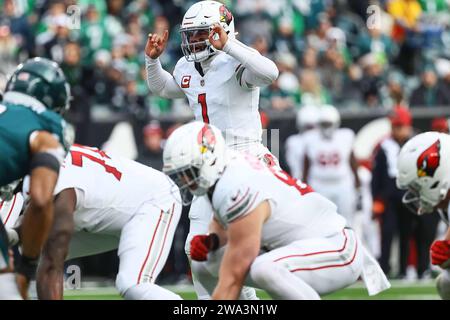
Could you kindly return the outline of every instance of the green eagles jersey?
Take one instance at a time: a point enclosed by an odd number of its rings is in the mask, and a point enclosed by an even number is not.
[[[4,186],[10,183],[20,179],[27,175],[29,171],[31,157],[30,150],[30,135],[36,131],[46,131],[53,134],[57,137],[62,146],[67,150],[69,146],[65,142],[64,136],[65,126],[65,122],[60,115],[44,108],[36,108],[5,102],[0,103],[0,186]]]

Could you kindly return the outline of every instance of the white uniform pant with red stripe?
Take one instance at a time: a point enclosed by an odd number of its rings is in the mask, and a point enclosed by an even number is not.
[[[130,219],[110,221],[106,218],[102,221],[92,221],[96,228],[104,229],[101,231],[93,231],[79,230],[73,235],[70,246],[68,259],[96,254],[109,251],[117,248],[120,261],[119,270],[116,281],[116,287],[125,298],[138,299],[177,299],[180,297],[154,284],[155,281],[165,264],[170,251],[175,231],[181,215],[181,205],[178,201],[167,205],[167,209],[163,210],[151,204],[144,204]],[[105,228],[99,227],[99,224],[104,224]],[[133,295],[127,291],[133,291]]]
[[[356,282],[362,274],[364,254],[360,247],[354,231],[347,229],[333,237],[315,238],[296,241],[289,245],[259,255],[252,264],[248,275],[245,284],[251,286],[265,290],[273,299],[317,299],[324,295],[344,288]],[[218,271],[225,248],[208,255],[208,261],[201,263],[196,262],[194,268],[196,268],[203,286],[210,292],[213,291],[218,279]]]
[[[324,295],[344,288],[356,282],[362,273],[364,255],[354,231],[349,229],[344,229],[342,233],[328,238],[314,238],[297,241],[289,245],[258,256],[252,265],[249,276],[249,280],[262,289],[266,290],[274,299],[300,299],[305,296],[301,289],[309,287],[320,295]],[[300,284],[296,291],[296,283]]]

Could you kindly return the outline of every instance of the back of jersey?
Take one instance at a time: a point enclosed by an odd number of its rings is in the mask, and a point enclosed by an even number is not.
[[[132,214],[145,202],[150,202],[156,205],[163,204],[165,210],[166,202],[172,204],[176,200],[173,195],[178,196],[178,190],[171,180],[161,172],[128,159],[116,156],[111,156],[96,148],[74,145],[66,158],[55,190],[56,194],[67,188],[76,188],[82,190],[84,194],[84,200],[83,205],[85,209],[107,210],[111,209]]]
[[[44,108],[34,108],[22,105],[5,102],[0,107],[0,186],[6,185],[14,181],[22,178],[28,174],[30,157],[30,135],[36,131],[46,131],[53,134],[59,141],[64,146],[64,133],[65,123],[63,119],[57,114]]]
[[[343,128],[336,130],[331,139],[324,138],[319,130],[310,131],[304,135],[305,152],[309,159],[310,167],[308,181],[318,180],[323,181],[339,182],[340,180],[352,178],[352,174],[350,164],[350,158],[353,146],[354,134],[350,129]]]
[[[264,223],[262,238],[262,246],[271,249],[277,248],[302,239],[333,235],[339,232],[344,228],[346,223],[345,219],[336,212],[336,205],[314,191],[307,185],[291,177],[285,172],[275,168],[268,168],[258,160],[249,155],[236,157],[227,167],[224,174],[219,181],[216,186],[213,198],[213,204],[217,220],[225,226],[236,219],[249,213],[265,200],[269,200],[271,207],[271,217]]]

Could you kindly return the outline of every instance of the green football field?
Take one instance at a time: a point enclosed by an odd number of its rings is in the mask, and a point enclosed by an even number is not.
[[[411,283],[396,281],[392,281],[392,287],[388,290],[374,297],[369,297],[366,290],[361,283],[335,293],[322,297],[326,300],[370,300],[376,299],[391,300],[434,300],[439,299],[433,281]],[[65,290],[65,299],[70,300],[121,300],[120,296],[114,288],[85,288],[78,290]],[[168,289],[178,293],[186,300],[196,300],[196,295],[191,286],[167,286]],[[271,299],[264,291],[259,291],[258,296],[262,299]]]

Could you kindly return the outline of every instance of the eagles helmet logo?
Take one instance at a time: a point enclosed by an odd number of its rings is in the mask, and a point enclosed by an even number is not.
[[[200,146],[200,152],[203,154],[207,152],[208,150],[210,151],[214,151],[214,149],[216,142],[216,138],[214,133],[210,126],[207,124],[205,124],[198,134],[198,138],[197,140]]]
[[[220,16],[220,22],[224,22],[228,25],[230,24],[233,18],[232,13],[227,9],[225,5],[223,5],[219,8]]]
[[[440,140],[438,140],[424,151],[419,157],[417,161],[417,173],[418,177],[433,177],[436,171],[440,164]]]

